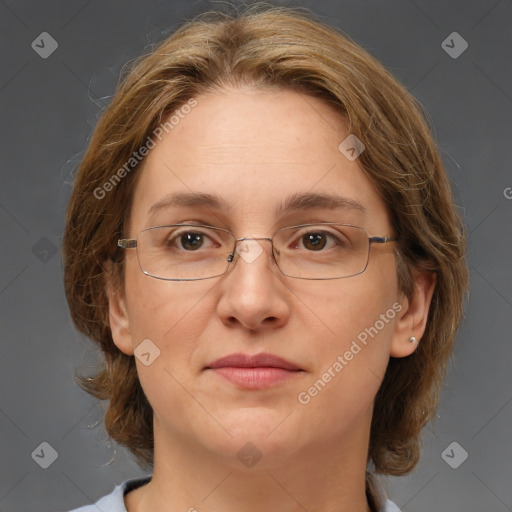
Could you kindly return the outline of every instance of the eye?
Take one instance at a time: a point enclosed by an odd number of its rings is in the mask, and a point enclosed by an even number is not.
[[[309,233],[302,236],[301,240],[305,248],[310,249],[315,251],[320,250],[324,248],[327,242],[326,237],[324,233]]]
[[[331,241],[330,248],[337,246],[337,247],[346,245],[342,238],[337,236],[333,233],[325,231],[313,231],[302,234],[300,238],[300,242],[305,249],[312,252],[319,252],[328,246],[330,240]]]
[[[189,230],[187,231],[175,232],[169,234],[165,241],[165,245],[178,250],[183,250],[186,252],[192,252],[211,247],[218,247],[221,245],[216,242],[205,232],[197,230]]]
[[[201,247],[204,241],[204,236],[202,233],[194,232],[187,232],[180,235],[180,243],[182,247],[188,250],[196,250]]]

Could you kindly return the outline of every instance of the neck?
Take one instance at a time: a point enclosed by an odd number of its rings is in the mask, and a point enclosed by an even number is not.
[[[215,510],[226,512],[277,510],[284,512],[303,512],[307,510],[323,512],[371,512],[366,498],[365,481],[370,421],[365,417],[360,425],[353,425],[350,438],[344,440],[326,439],[287,454],[280,453],[275,455],[270,447],[265,447],[260,460],[250,467],[244,467],[236,457],[226,457],[210,451],[198,443],[192,443],[175,435],[171,436],[155,419],[155,455],[153,476],[150,484],[129,493],[125,499],[128,512],[147,512],[151,510],[166,512],[199,512]],[[247,453],[254,456],[257,449],[246,448]]]

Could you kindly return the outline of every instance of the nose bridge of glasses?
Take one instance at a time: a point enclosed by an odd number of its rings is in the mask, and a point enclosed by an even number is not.
[[[257,242],[260,241],[269,241],[271,244],[271,252],[272,254],[275,250],[274,242],[273,238],[267,237],[257,237],[247,236],[249,237],[236,238],[235,241],[236,246],[235,249],[238,247],[240,242],[248,242],[253,241],[261,247],[261,251],[263,251],[264,250],[262,246]]]
[[[273,239],[269,237],[257,237],[249,236],[247,237],[235,238],[235,246],[233,250],[229,256],[228,256],[227,260],[230,264],[234,260],[235,254],[237,253],[248,263],[252,263],[263,251],[264,253],[264,248],[257,241],[267,241],[271,242],[271,254],[275,260],[274,254],[275,250]],[[253,241],[259,246],[257,250],[249,248],[244,249],[240,249],[240,242],[249,242]],[[249,254],[242,254],[249,252]]]
[[[248,237],[236,238],[237,243],[238,242],[240,241],[251,240],[267,240],[272,242],[272,238],[266,237],[254,237],[250,236]]]

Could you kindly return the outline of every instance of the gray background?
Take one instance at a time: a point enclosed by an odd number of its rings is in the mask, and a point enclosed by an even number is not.
[[[0,433],[0,511],[48,511],[65,510],[98,499],[123,479],[143,474],[126,451],[108,443],[101,422],[103,408],[74,384],[74,370],[85,371],[95,363],[96,355],[89,342],[73,330],[64,296],[60,255],[65,207],[76,168],[100,113],[113,94],[123,63],[149,50],[151,45],[162,40],[162,30],[170,30],[183,20],[217,4],[204,2],[124,1],[47,1],[7,0],[0,3],[0,103],[2,112],[0,210],[1,241],[0,308]],[[474,512],[512,510],[511,472],[511,318],[512,296],[511,274],[512,146],[512,1],[343,0],[335,1],[293,3],[306,6],[347,33],[390,69],[426,107],[435,126],[435,134],[469,233],[469,259],[471,267],[471,291],[455,354],[443,392],[437,421],[425,430],[422,462],[409,477],[388,479],[389,494],[405,512],[455,511]],[[454,440],[469,453],[467,461],[453,470],[440,455]],[[49,469],[42,469],[31,455],[41,442],[48,442],[59,454]],[[470,44],[467,50],[455,60],[440,45],[455,30]],[[45,30],[58,42],[58,49],[45,60],[30,45]],[[462,455],[461,447],[450,453],[452,463]]]

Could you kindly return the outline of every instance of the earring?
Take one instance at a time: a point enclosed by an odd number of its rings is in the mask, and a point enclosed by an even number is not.
[[[417,340],[416,337],[412,336],[409,338],[409,342],[414,343],[416,343]]]

